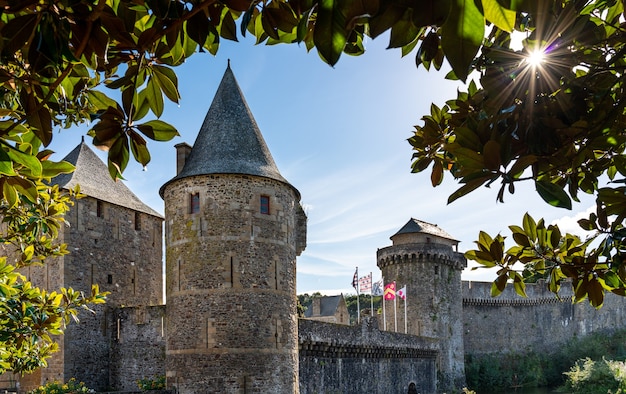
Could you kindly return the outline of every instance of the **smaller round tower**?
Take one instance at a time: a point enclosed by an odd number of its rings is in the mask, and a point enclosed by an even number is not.
[[[398,332],[405,332],[405,305],[407,334],[436,338],[440,340],[438,363],[439,389],[445,390],[462,387],[464,383],[464,359],[462,313],[461,271],[467,266],[465,257],[457,251],[458,242],[438,226],[412,218],[397,233],[390,237],[393,245],[377,250],[377,265],[381,270],[385,283],[396,282],[396,290],[406,286],[406,300],[397,299],[395,314],[393,308],[394,303],[386,301],[386,330],[393,331],[397,325]]]

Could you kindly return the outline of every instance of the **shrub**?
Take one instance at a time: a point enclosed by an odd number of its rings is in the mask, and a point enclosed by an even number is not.
[[[571,368],[569,372],[563,373],[567,376],[566,385],[566,389],[575,394],[586,394],[622,392],[626,387],[626,364],[621,361],[613,361],[604,359],[601,361],[594,361],[588,357],[577,361]]]
[[[63,383],[56,381],[50,382],[45,385],[38,388],[29,392],[29,394],[71,394],[92,393],[96,391],[85,386],[84,382],[78,382],[75,378],[71,378],[67,383]]]
[[[153,378],[147,378],[141,379],[137,381],[138,386],[142,391],[157,390],[161,390],[166,388],[166,379],[164,375],[160,375]]]

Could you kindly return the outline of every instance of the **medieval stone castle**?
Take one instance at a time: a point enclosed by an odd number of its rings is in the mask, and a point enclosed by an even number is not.
[[[159,189],[165,205],[165,218],[143,203],[123,185],[110,180],[105,164],[82,142],[64,159],[76,165],[76,172],[54,179],[60,186],[69,188],[79,183],[86,198],[80,199],[67,216],[71,225],[60,234],[72,253],[43,267],[31,267],[26,274],[37,285],[52,289],[62,286],[88,291],[93,283],[110,292],[107,304],[96,309],[95,314],[85,314],[59,338],[60,350],[45,368],[19,379],[22,392],[51,380],[65,381],[74,376],[96,390],[137,391],[136,380],[165,374],[168,388],[182,394],[229,393],[436,393],[464,386],[464,355],[511,351],[512,346],[546,350],[573,336],[622,327],[626,313],[626,303],[621,297],[609,297],[600,312],[583,303],[574,305],[566,292],[559,301],[541,284],[528,286],[529,299],[521,299],[508,291],[494,300],[489,295],[490,284],[461,282],[461,272],[467,265],[452,236],[433,224],[411,219],[391,238],[393,245],[377,250],[377,263],[386,279],[408,284],[407,334],[392,332],[392,324],[370,316],[355,327],[297,318],[296,308],[296,258],[306,247],[306,216],[300,204],[300,193],[279,172],[229,66],[226,71],[194,145],[176,144],[177,175]],[[163,306],[162,243],[165,239],[165,287],[167,303]],[[404,310],[398,310],[398,326],[404,327]],[[550,341],[544,339],[542,332],[550,332]]]

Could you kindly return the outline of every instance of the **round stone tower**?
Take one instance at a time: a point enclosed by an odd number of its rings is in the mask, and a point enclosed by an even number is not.
[[[435,338],[439,340],[438,375],[438,390],[447,390],[463,387],[464,381],[464,359],[462,313],[461,271],[466,267],[466,260],[463,255],[457,251],[458,242],[438,226],[411,218],[395,235],[391,236],[392,246],[377,250],[377,264],[381,271],[386,284],[395,281],[397,290],[406,286],[406,300],[397,299],[395,314],[393,308],[394,303],[386,300],[386,329],[393,332],[397,323],[397,332],[405,332],[405,302],[406,304],[406,325],[408,334]]]
[[[166,374],[168,388],[176,387],[179,393],[298,393],[298,345],[296,299],[296,256],[304,250],[306,239],[306,218],[300,204],[300,194],[279,172],[247,105],[229,65],[225,73],[193,147],[186,144],[177,144],[177,175],[159,190],[165,204],[166,238],[166,287],[167,303]]]

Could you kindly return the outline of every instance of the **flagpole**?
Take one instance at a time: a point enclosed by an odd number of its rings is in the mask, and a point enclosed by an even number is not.
[[[408,292],[408,287],[406,284],[404,288],[407,289],[406,291],[405,289],[404,304],[404,313],[405,333],[406,335],[408,332],[407,311],[407,306]]]
[[[358,265],[356,268],[357,281],[357,285],[356,289],[357,293],[357,324],[360,324],[360,302],[359,298],[360,298],[359,294],[360,282],[358,274]]]
[[[370,317],[374,317],[374,277],[372,277],[372,273],[370,270]]]
[[[386,324],[386,320],[385,303],[384,288],[385,284],[384,277],[382,277],[383,293],[382,299],[383,309],[383,330],[386,331],[387,329]]]
[[[397,332],[397,315],[396,311],[397,307],[397,297],[394,297],[394,331]],[[396,287],[396,283],[394,280],[394,291],[397,286]]]

